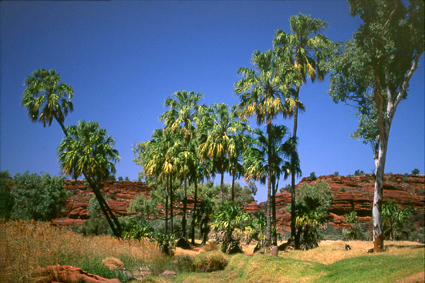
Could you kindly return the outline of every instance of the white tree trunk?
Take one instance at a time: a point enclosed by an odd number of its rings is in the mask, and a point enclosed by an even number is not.
[[[384,235],[382,217],[383,191],[384,171],[387,151],[389,127],[384,130],[386,134],[380,141],[380,145],[379,149],[378,154],[375,160],[376,169],[375,174],[376,175],[375,182],[374,196],[372,212],[373,224],[373,248],[375,252],[379,252],[383,251],[384,243]]]

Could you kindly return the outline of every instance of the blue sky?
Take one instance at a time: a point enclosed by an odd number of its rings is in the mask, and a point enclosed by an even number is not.
[[[216,102],[227,102],[230,106],[239,102],[234,93],[234,83],[240,79],[235,73],[239,67],[251,67],[250,61],[253,50],[270,50],[276,28],[289,33],[289,17],[300,12],[326,20],[330,25],[324,34],[334,41],[344,41],[350,38],[360,25],[361,20],[348,16],[349,7],[347,1],[196,1],[127,1],[59,2],[1,1],[0,6],[1,46],[1,170],[7,170],[13,175],[20,172],[60,174],[56,151],[64,135],[56,122],[45,129],[41,123],[32,124],[20,102],[25,78],[39,68],[54,69],[60,72],[62,81],[74,87],[74,111],[67,116],[65,125],[76,124],[78,120],[97,121],[116,141],[115,148],[119,150],[121,160],[116,166],[118,175],[135,180],[141,168],[133,162],[132,144],[150,139],[153,129],[163,127],[159,117],[166,110],[163,105],[167,97],[179,90],[195,91],[204,94],[203,103],[210,105]],[[349,138],[357,127],[357,120],[350,107],[332,102],[327,93],[329,80],[319,83],[309,83],[301,88],[300,99],[306,106],[306,112],[299,117],[298,135],[300,142],[299,150],[303,175],[308,177],[313,170],[317,176],[331,174],[338,170],[341,175],[353,174],[358,168],[370,174],[374,169],[371,147]],[[424,173],[424,61],[422,55],[419,68],[412,78],[407,99],[399,104],[391,130],[385,172],[410,173],[415,167]],[[256,200],[264,201],[266,197],[265,187],[260,185]],[[280,121],[292,130],[293,120]],[[281,181],[281,186],[286,185],[289,181]]]

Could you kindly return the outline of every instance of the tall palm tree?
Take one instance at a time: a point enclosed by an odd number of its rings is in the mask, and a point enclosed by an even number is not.
[[[121,225],[111,210],[101,194],[102,184],[112,174],[116,174],[115,164],[120,158],[117,150],[113,148],[115,141],[112,137],[106,135],[106,130],[99,127],[98,122],[87,122],[81,119],[76,126],[72,125],[67,127],[68,136],[65,136],[58,148],[58,157],[62,171],[76,179],[83,174],[92,189],[111,228],[115,236],[120,237],[121,231]]]
[[[200,106],[198,104],[203,95],[199,93],[183,91],[176,91],[172,96],[167,98],[164,106],[170,109],[161,115],[160,119],[164,121],[165,129],[170,128],[172,133],[175,133],[177,129],[182,129],[185,145],[187,148],[194,133],[196,124],[196,117]],[[187,200],[187,186],[186,175],[188,168],[187,161],[188,163],[188,155],[189,151],[185,151],[185,153],[182,153],[180,159],[183,163],[181,166],[183,174],[184,191],[183,202],[182,237],[186,239],[186,222]]]
[[[62,82],[61,83],[60,73],[52,69],[50,70],[40,69],[35,71],[25,79],[25,89],[22,96],[21,105],[28,110],[28,115],[33,123],[38,121],[42,123],[44,127],[51,125],[53,118],[57,121],[61,127],[65,135],[68,135],[64,124],[64,120],[68,113],[73,111],[73,105],[71,100],[74,95],[72,87]]]
[[[237,73],[244,77],[235,84],[235,93],[239,96],[240,102],[238,106],[239,114],[242,118],[255,116],[257,123],[260,125],[265,122],[267,130],[267,134],[269,142],[267,152],[271,156],[271,141],[273,140],[272,125],[273,119],[280,113],[288,113],[294,104],[294,100],[286,98],[288,92],[286,84],[284,84],[284,75],[283,70],[278,68],[275,60],[275,56],[270,49],[266,52],[254,51],[252,61],[255,69],[243,68],[238,69]],[[267,173],[267,220],[266,245],[271,245],[271,182],[272,174],[270,166]]]
[[[327,28],[327,24],[324,20],[313,18],[310,16],[299,13],[298,15],[291,16],[289,20],[292,33],[288,34],[279,29],[276,31],[275,38],[273,42],[275,52],[286,61],[289,59],[293,66],[294,71],[293,78],[296,90],[293,93],[295,101],[299,101],[299,95],[300,87],[307,82],[307,77],[314,83],[315,80],[323,81],[326,73],[323,68],[320,68],[320,63],[326,59],[324,48],[331,42],[320,33]],[[297,135],[298,117],[299,104],[296,104],[294,110],[294,119],[293,136],[296,140]],[[292,167],[292,206],[295,207],[295,166]],[[291,215],[291,233],[294,238],[296,233],[295,224],[296,216],[294,212]],[[299,248],[299,244],[296,240],[296,248]]]

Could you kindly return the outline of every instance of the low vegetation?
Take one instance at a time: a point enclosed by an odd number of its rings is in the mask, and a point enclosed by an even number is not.
[[[368,254],[364,252],[373,244],[369,241],[323,241],[318,248],[306,251],[295,250],[288,252],[279,251],[279,257],[261,254],[249,255],[245,253],[228,256],[219,251],[219,247],[211,242],[199,251],[177,249],[174,257],[164,255],[153,242],[129,239],[121,240],[108,236],[85,237],[68,230],[58,228],[46,223],[31,221],[3,221],[0,225],[0,230],[5,237],[0,239],[2,250],[1,260],[6,263],[6,282],[32,282],[35,268],[58,264],[77,266],[88,272],[108,278],[117,278],[123,282],[131,282],[123,273],[109,270],[102,262],[114,261],[124,265],[128,271],[149,270],[149,274],[138,278],[146,282],[168,282],[168,280],[157,276],[167,269],[177,271],[175,282],[249,282],[394,282],[411,275],[420,280],[423,279],[424,253],[425,246],[417,243],[409,242],[392,242],[386,245],[386,252],[378,254]],[[253,247],[244,246],[244,253]],[[344,249],[346,244],[350,245],[351,250]],[[382,272],[381,266],[385,266],[386,272]]]

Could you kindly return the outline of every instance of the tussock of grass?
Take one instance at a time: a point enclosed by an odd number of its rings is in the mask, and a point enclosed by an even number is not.
[[[193,260],[192,266],[195,272],[209,272],[213,271],[222,270],[227,266],[228,262],[227,256],[220,251],[212,251],[210,252],[206,252],[196,256]]]

